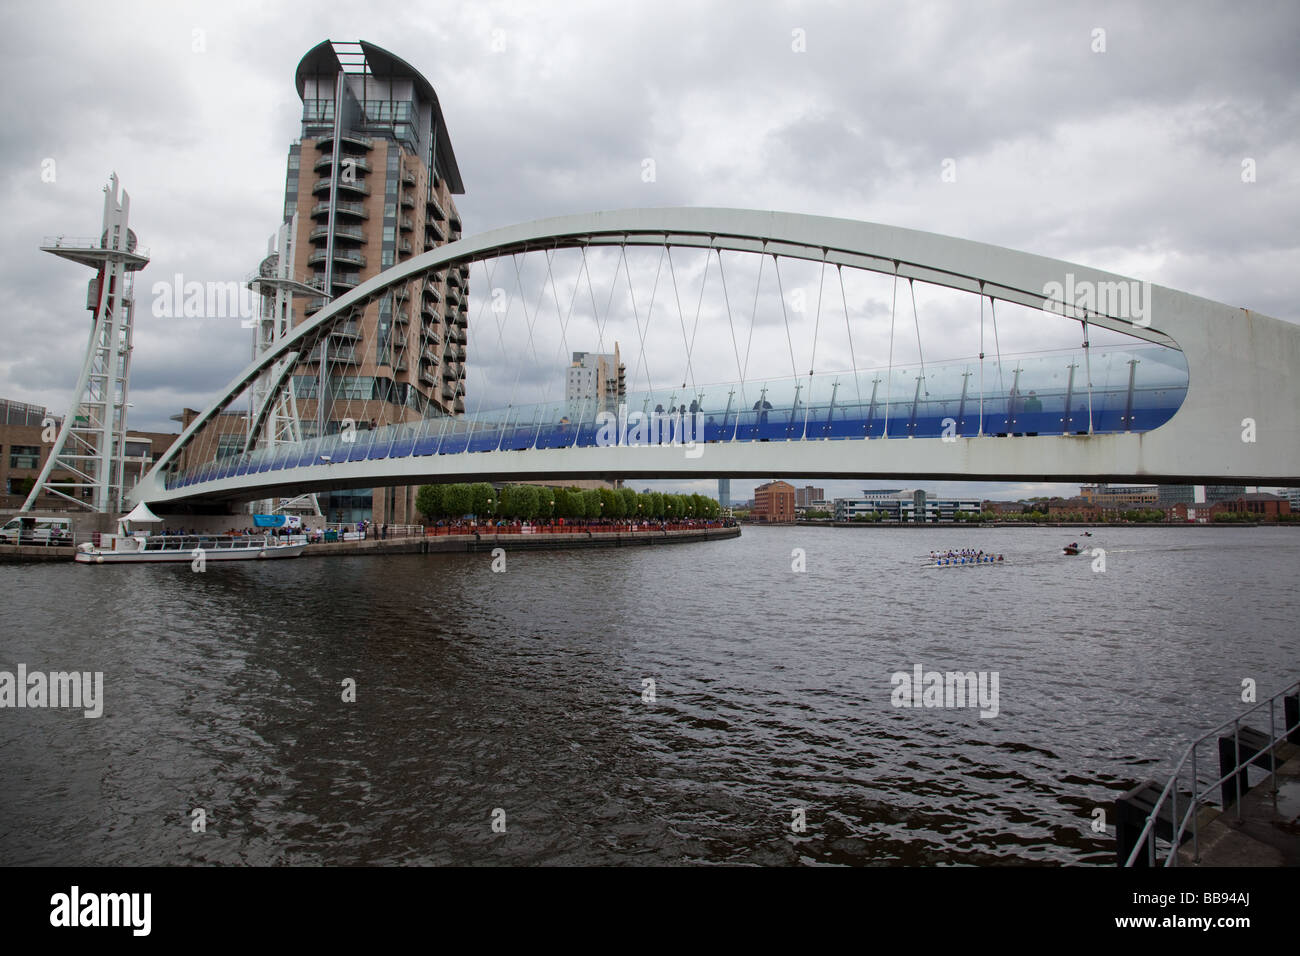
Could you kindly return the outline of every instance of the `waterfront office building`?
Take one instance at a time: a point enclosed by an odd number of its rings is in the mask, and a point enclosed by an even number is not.
[[[861,498],[834,498],[834,518],[838,521],[848,521],[858,518],[874,520],[878,513],[881,520],[909,523],[952,521],[958,513],[977,514],[983,510],[982,502],[979,498],[963,499],[948,499],[932,497],[922,489],[868,489]]]
[[[796,516],[795,509],[795,488],[787,482],[778,480],[756,487],[754,494],[754,504],[750,515],[756,520],[772,523],[777,522],[793,522]]]
[[[297,67],[295,83],[303,108],[300,140],[289,147],[284,211],[286,223],[297,214],[296,277],[322,291],[321,297],[295,296],[293,323],[298,325],[325,305],[385,269],[461,236],[461,222],[452,196],[465,192],[440,105],[431,83],[407,63],[373,44],[325,42],[308,51]],[[294,387],[303,438],[338,432],[347,417],[363,428],[463,413],[468,311],[468,268],[461,266],[400,287],[333,332],[323,349],[295,369]],[[320,494],[321,509],[329,520],[415,523],[414,486]]]

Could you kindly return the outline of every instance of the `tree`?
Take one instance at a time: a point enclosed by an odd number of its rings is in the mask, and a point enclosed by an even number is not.
[[[649,517],[659,520],[663,519],[665,515],[665,501],[662,493],[656,491],[649,494]]]
[[[416,509],[428,520],[434,520],[443,516],[445,512],[443,505],[443,485],[424,485],[419,488],[416,498]]]
[[[478,482],[471,485],[471,504],[470,511],[478,516],[491,517],[494,512],[495,494],[492,484],[485,482]]]
[[[638,494],[632,489],[624,487],[618,490],[618,494],[622,501],[622,516],[627,519],[634,520],[638,517]]]
[[[548,519],[555,516],[555,506],[556,502],[555,489],[543,486],[538,486],[538,508],[536,517],[540,519]]]
[[[521,518],[530,521],[535,520],[541,513],[541,500],[543,489],[534,485],[523,485],[519,488],[521,507]],[[550,500],[548,495],[547,500]]]
[[[567,518],[571,517],[571,507],[569,501],[569,492],[563,488],[554,488],[550,490],[550,498],[554,503],[552,510],[552,515],[557,518]]]
[[[463,483],[455,483],[444,486],[443,498],[445,512],[449,517],[459,518],[469,513],[473,505],[473,494],[470,485]]]
[[[601,512],[601,499],[599,494],[595,489],[591,489],[580,492],[583,503],[583,517],[589,520],[593,520],[599,517]]]
[[[506,519],[513,519],[517,517],[518,507],[518,485],[506,485],[501,488],[497,509],[497,514]]]
[[[617,505],[617,497],[611,488],[599,488],[597,492],[599,499],[599,505],[597,517],[601,517],[613,519],[617,517],[615,513]]]

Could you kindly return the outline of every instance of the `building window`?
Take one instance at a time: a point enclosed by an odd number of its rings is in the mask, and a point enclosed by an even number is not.
[[[218,439],[218,445],[215,458],[220,459],[242,452],[245,444],[245,439],[243,435],[237,434],[221,434]]]
[[[10,448],[9,467],[15,469],[35,469],[39,467],[40,457],[40,446],[25,446],[15,445]]]

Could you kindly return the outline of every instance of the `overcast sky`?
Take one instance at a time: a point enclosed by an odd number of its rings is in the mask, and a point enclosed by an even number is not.
[[[44,235],[90,236],[99,229],[103,184],[115,170],[132,196],[132,224],[151,257],[136,294],[177,273],[199,281],[241,279],[254,269],[282,212],[286,151],[299,132],[300,109],[292,77],[300,56],[322,39],[374,41],[420,69],[438,91],[467,192],[457,199],[467,234],[528,219],[608,208],[671,205],[736,206],[858,218],[994,243],[1129,275],[1300,322],[1300,4],[1280,3],[881,3],[394,3],[285,5],[236,1],[216,3],[42,4],[9,11],[0,45],[9,64],[1,130],[6,168],[0,278],[6,291],[0,397],[66,408],[90,327],[84,304],[88,270],[37,251]],[[173,430],[168,418],[183,406],[203,407],[249,358],[249,334],[237,321],[164,319],[138,308],[132,371],[133,428]],[[919,323],[942,354],[952,305],[923,297]],[[1055,486],[929,483],[930,490],[1017,496],[1058,490]],[[471,351],[487,356],[498,332],[472,328]],[[843,495],[878,481],[816,483]],[[737,481],[732,496],[744,499],[754,483]],[[863,285],[862,303],[888,295]],[[953,160],[955,182],[942,181],[945,160]],[[654,159],[655,180],[643,181],[645,159]],[[487,358],[478,375],[497,381]],[[1242,182],[1248,159],[1256,181]]]

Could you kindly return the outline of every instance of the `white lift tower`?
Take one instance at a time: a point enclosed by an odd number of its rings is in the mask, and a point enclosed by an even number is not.
[[[129,197],[113,173],[105,190],[102,233],[98,239],[49,238],[40,249],[97,270],[88,287],[87,307],[95,315],[86,354],[68,412],[54,438],[53,448],[21,510],[30,511],[41,493],[55,494],[91,511],[114,514],[122,510],[128,387],[133,334],[133,277],[150,262],[144,251],[137,251],[137,237],[128,227]],[[53,420],[47,420],[46,427],[52,430]]]

